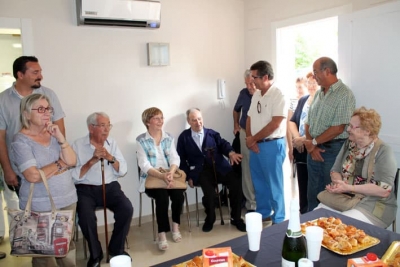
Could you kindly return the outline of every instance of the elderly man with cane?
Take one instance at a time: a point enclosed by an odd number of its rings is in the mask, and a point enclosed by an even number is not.
[[[108,115],[103,112],[96,112],[88,116],[87,123],[89,134],[75,141],[72,146],[78,156],[76,168],[72,170],[76,185],[78,198],[77,209],[78,222],[84,236],[88,242],[90,254],[90,258],[87,264],[88,267],[99,267],[103,256],[102,247],[98,239],[97,228],[97,223],[95,211],[97,207],[102,207],[110,209],[114,214],[115,223],[113,233],[110,241],[106,249],[108,262],[108,256],[129,255],[124,249],[124,243],[129,230],[133,212],[132,204],[122,191],[117,179],[125,175],[127,171],[127,164],[114,139],[109,137],[109,133],[112,127]]]
[[[216,219],[215,210],[215,196],[218,191],[217,184],[222,183],[228,187],[231,206],[231,224],[236,226],[238,230],[244,232],[246,228],[245,224],[241,218],[241,203],[242,189],[240,176],[235,173],[229,163],[224,157],[225,156],[229,158],[231,164],[237,164],[241,161],[242,155],[235,153],[231,145],[225,139],[221,138],[220,134],[212,129],[204,128],[202,115],[199,109],[193,108],[186,112],[187,118],[190,128],[183,131],[178,138],[177,150],[181,160],[180,167],[187,175],[188,182],[191,187],[200,185],[204,194],[202,201],[207,215],[202,230],[205,232],[210,232]],[[221,224],[223,224],[222,214],[220,210],[221,220]]]

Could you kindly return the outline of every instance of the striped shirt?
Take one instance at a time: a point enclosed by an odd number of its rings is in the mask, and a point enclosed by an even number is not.
[[[339,79],[337,82],[331,85],[326,94],[323,92],[322,88],[317,91],[310,107],[306,122],[309,126],[309,133],[314,139],[320,135],[330,127],[349,123],[351,117],[355,109],[355,98],[351,90]],[[333,139],[344,139],[349,137],[346,129],[342,133]]]

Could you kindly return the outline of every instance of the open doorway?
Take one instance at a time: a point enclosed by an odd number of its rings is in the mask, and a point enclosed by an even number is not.
[[[10,87],[15,80],[12,73],[12,65],[15,59],[23,55],[22,50],[21,32],[20,29],[10,29],[0,28],[0,58],[2,59],[0,63],[0,92],[1,92]]]
[[[275,28],[277,77],[279,85],[289,97],[291,99],[297,98],[296,85],[296,79],[300,77],[305,77],[307,73],[312,71],[313,62],[318,58],[324,56],[331,57],[336,63],[338,59],[338,16],[331,15],[320,19],[312,18],[308,20],[303,19],[302,23],[297,20],[292,23],[286,23],[280,27]],[[292,175],[293,171],[292,164],[287,156],[284,165],[284,189],[286,214],[289,215],[289,203],[292,198],[298,198],[298,188],[297,177]]]

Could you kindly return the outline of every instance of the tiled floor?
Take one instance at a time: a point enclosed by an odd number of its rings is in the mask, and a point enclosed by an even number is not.
[[[224,208],[225,221],[225,225],[221,225],[219,220],[215,223],[214,228],[211,232],[205,233],[201,232],[202,220],[204,213],[200,211],[200,227],[196,227],[195,213],[191,212],[192,231],[188,232],[186,217],[182,215],[181,224],[181,231],[183,238],[182,242],[178,243],[173,243],[170,232],[168,236],[169,248],[166,252],[159,251],[153,240],[152,229],[152,222],[143,224],[140,228],[136,225],[131,227],[128,240],[130,248],[125,250],[131,255],[133,261],[132,266],[144,267],[160,263],[192,252],[245,234],[239,231],[233,226],[229,224],[229,219],[226,208]],[[289,165],[286,161],[285,166],[285,197],[287,214],[288,214],[290,199],[297,196],[297,180],[291,178]],[[0,267],[18,266],[23,267],[31,267],[30,258],[16,257],[8,255],[5,259],[0,260]],[[77,266],[81,267],[85,267],[87,261],[84,257],[82,239],[77,242]],[[0,246],[0,250],[9,253],[10,249],[8,236],[7,236]],[[103,244],[103,250],[105,247],[104,234],[102,234],[99,239]],[[109,266],[103,258],[101,266],[104,267]],[[269,227],[269,224],[264,226]]]

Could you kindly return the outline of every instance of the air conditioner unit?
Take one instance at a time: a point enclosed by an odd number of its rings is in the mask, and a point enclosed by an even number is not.
[[[150,28],[154,29],[160,27],[161,5],[160,0],[76,0],[77,14],[78,25],[114,26],[138,27],[143,28]]]

